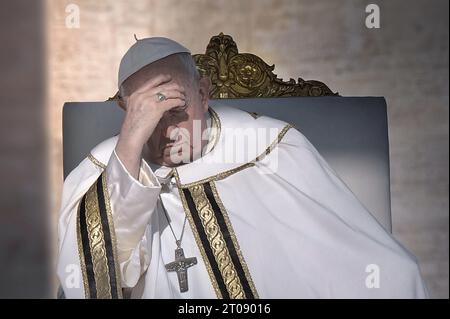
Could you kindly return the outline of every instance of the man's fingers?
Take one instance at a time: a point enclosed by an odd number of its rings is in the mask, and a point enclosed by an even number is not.
[[[153,88],[148,91],[150,94],[157,95],[155,94],[160,93],[164,94],[169,91],[175,90],[180,92],[185,93],[185,88],[182,86],[174,82],[169,82],[171,83],[166,83]]]
[[[166,98],[166,100],[171,99],[177,98],[179,99],[186,100],[186,97],[184,93],[180,91],[172,89],[173,90],[163,91],[162,91],[157,92],[163,94]],[[154,91],[150,91],[143,94],[141,94],[138,98],[142,100],[143,101],[149,101],[158,102],[158,104],[164,101],[160,101],[159,102],[157,93],[153,92]]]
[[[161,106],[165,112],[177,107],[181,107],[185,106],[186,101],[183,99],[175,98],[171,98],[173,99],[164,100],[166,101],[161,102]]]
[[[186,100],[186,98],[185,94],[179,91],[173,90],[169,91],[166,92],[164,91],[160,92],[167,98],[165,99],[172,99],[176,98],[179,99]],[[154,98],[157,98],[156,94],[155,96],[154,94]]]
[[[135,93],[142,93],[148,90],[161,85],[162,84],[170,82],[172,79],[173,78],[169,75],[162,74],[164,75],[159,75],[155,77],[150,79],[144,83],[141,87],[134,92]]]

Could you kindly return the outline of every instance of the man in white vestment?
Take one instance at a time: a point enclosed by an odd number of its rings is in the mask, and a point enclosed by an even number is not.
[[[302,298],[425,298],[427,294],[416,260],[375,219],[347,187],[302,133],[287,123],[269,117],[253,115],[235,108],[208,105],[210,79],[200,76],[188,49],[171,39],[157,37],[138,40],[122,58],[118,76],[119,104],[126,112],[119,135],[110,138],[97,145],[65,180],[58,226],[59,246],[57,273],[64,293],[67,298]]]

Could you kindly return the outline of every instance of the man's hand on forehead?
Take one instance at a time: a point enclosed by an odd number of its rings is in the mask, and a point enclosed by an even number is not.
[[[146,95],[144,96],[153,95],[156,97],[158,93],[162,94],[168,99],[172,99],[177,98],[186,99],[185,88],[173,81],[173,78],[169,75],[159,75],[149,79],[136,90],[130,96],[124,97],[125,103],[132,95]]]
[[[173,109],[183,108],[186,104],[185,88],[174,82],[170,75],[158,75],[145,83],[138,89],[129,96],[124,98],[126,105],[126,115],[121,130],[118,143],[116,147],[117,154],[131,174],[135,177],[138,175],[141,155],[143,146],[153,133],[164,113]],[[163,94],[165,99],[162,100],[158,99],[158,94]]]

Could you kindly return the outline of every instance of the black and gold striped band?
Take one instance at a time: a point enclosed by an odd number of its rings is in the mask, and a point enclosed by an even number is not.
[[[109,200],[109,196],[106,185],[106,175],[104,171],[80,201],[78,212],[77,225],[78,248],[85,293],[85,298],[102,299],[113,299],[122,298],[122,293],[120,277],[120,272],[117,261],[116,242],[114,228]]]
[[[231,299],[251,299],[258,298],[258,294],[241,251],[228,215],[219,197],[214,181],[210,181],[202,184],[198,184],[187,188],[180,188],[180,195],[193,232],[201,252],[212,283],[218,298]]]

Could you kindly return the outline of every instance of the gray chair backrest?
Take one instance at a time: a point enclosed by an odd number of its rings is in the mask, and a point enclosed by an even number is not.
[[[391,232],[389,147],[386,103],[383,97],[290,97],[286,98],[255,98],[210,100],[210,106],[220,103],[280,119],[294,125],[306,136],[364,205],[387,230]],[[63,136],[64,178],[80,163],[93,147],[105,139],[119,133],[124,114],[114,101],[108,102],[73,102],[65,103],[63,111]]]

